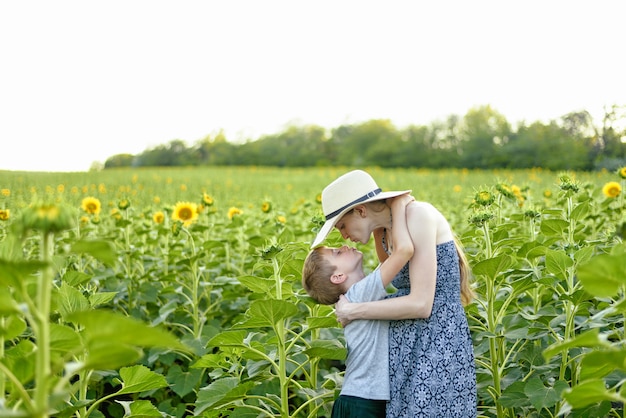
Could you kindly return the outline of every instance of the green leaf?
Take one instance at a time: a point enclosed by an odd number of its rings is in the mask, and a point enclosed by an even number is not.
[[[541,232],[548,237],[562,237],[564,233],[567,229],[569,227],[569,223],[567,221],[560,219],[544,219],[541,223],[540,228]]]
[[[226,377],[215,381],[205,387],[200,389],[197,399],[195,403],[196,408],[193,415],[198,416],[206,409],[212,407],[216,407],[239,399],[243,399],[248,390],[255,385],[253,382],[240,382],[237,377]]]
[[[166,378],[172,390],[181,398],[193,392],[202,377],[202,370],[198,369],[194,369],[189,371],[185,371],[178,365],[173,365],[168,371]]]
[[[117,292],[99,292],[89,296],[89,303],[93,309],[94,308],[108,303],[117,295]]]
[[[135,346],[113,340],[94,340],[88,342],[86,349],[87,355],[84,361],[83,369],[92,370],[99,370],[116,369],[136,362],[143,357],[143,351],[139,348]]]
[[[524,390],[526,383],[522,381],[515,381],[505,389],[499,399],[500,404],[506,408],[510,408],[523,407],[528,405],[529,401],[528,397],[525,393]]]
[[[615,393],[606,388],[604,380],[600,379],[594,379],[579,383],[569,391],[565,391],[563,395],[564,399],[574,408],[581,408],[590,405],[597,404],[603,401],[621,401],[621,398]]]
[[[218,334],[209,340],[206,347],[218,347],[222,346],[239,347],[245,347],[244,340],[247,336],[247,332],[243,330],[225,331]]]
[[[577,276],[586,291],[595,296],[600,297],[612,297],[616,296],[626,283],[626,262],[624,256],[619,254],[601,254],[593,257],[589,262],[580,265],[577,270]]]
[[[20,290],[22,282],[26,280],[36,272],[48,266],[49,264],[37,261],[19,262],[14,262],[2,259],[0,259],[0,285],[12,287]]]
[[[78,290],[64,282],[62,282],[60,287],[55,293],[57,303],[59,312],[64,319],[69,314],[73,312],[81,312],[89,309],[90,305],[86,297]]]
[[[101,240],[80,240],[73,243],[71,249],[75,253],[87,253],[103,263],[110,266],[114,265],[116,260],[117,255],[113,243],[109,241]]]
[[[181,350],[187,352],[187,348],[173,335],[166,331],[158,328],[149,326],[133,318],[125,316],[104,310],[90,310],[81,312],[74,312],[68,315],[67,320],[84,326],[84,332],[88,339],[93,340],[98,340],[104,342],[110,342],[110,344],[122,343],[140,347],[162,347]]]
[[[576,205],[573,209],[570,215],[570,218],[576,221],[579,221],[585,219],[585,218],[588,214],[590,210],[589,203],[589,201],[585,201],[581,203]]]
[[[252,302],[246,314],[247,319],[242,323],[237,325],[237,327],[253,328],[262,327],[273,327],[279,321],[293,316],[297,314],[298,310],[296,305],[290,302],[281,300],[265,299],[267,300],[257,300]]]
[[[17,337],[23,333],[27,329],[27,325],[25,321],[22,317],[16,315],[12,315],[5,318],[4,322],[0,321],[0,337],[6,341],[4,342],[9,341]]]
[[[334,360],[345,360],[347,353],[347,349],[336,340],[313,340],[310,347],[303,352],[308,356],[312,358],[320,358]]]
[[[515,265],[515,260],[510,255],[502,254],[495,257],[478,262],[473,268],[473,273],[477,275],[483,275],[492,278],[492,279],[496,277],[501,273],[511,268]]]
[[[324,317],[309,317],[306,319],[309,329],[328,328],[339,328],[339,323],[335,316],[326,316]]]
[[[7,315],[16,314],[21,312],[18,304],[12,297],[9,288],[3,285],[0,289],[0,316]]]
[[[546,270],[550,273],[561,279],[564,279],[568,277],[567,269],[573,266],[574,262],[565,252],[561,251],[551,250],[547,250],[545,262]]]
[[[161,418],[163,415],[151,402],[146,400],[128,401],[124,401],[116,400],[124,409],[125,413],[123,418],[136,418],[153,417],[157,417]]]
[[[610,346],[605,336],[600,334],[598,329],[594,328],[578,335],[573,339],[560,342],[554,344],[545,349],[542,356],[547,360],[551,358],[562,351],[577,347],[589,347],[591,348],[605,346]]]
[[[557,389],[553,387],[546,387],[540,378],[535,377],[528,380],[524,388],[524,392],[528,397],[533,406],[536,410],[540,410],[544,408],[549,408],[555,405],[560,399],[560,392],[566,388],[567,384],[566,383],[564,388],[561,384],[561,390],[557,391]]]
[[[580,373],[580,379],[583,380],[603,377],[617,370],[626,371],[626,349],[611,346],[610,348],[602,350],[595,350],[585,354],[581,362]]]
[[[70,270],[65,273],[63,277],[63,281],[70,285],[75,287],[90,280],[92,276],[85,273],[73,270]]]
[[[272,289],[276,284],[275,280],[268,279],[260,277],[246,275],[248,276],[240,276],[237,278],[240,283],[246,287],[251,291],[255,293],[266,293]]]
[[[123,388],[116,393],[119,394],[126,394],[142,392],[157,389],[168,386],[168,385],[164,376],[153,371],[142,365],[134,365],[136,366],[122,368],[119,372],[122,382]]]
[[[77,353],[82,351],[82,342],[78,333],[72,328],[67,326],[54,323],[50,323],[50,348],[54,351],[58,351],[62,353]]]

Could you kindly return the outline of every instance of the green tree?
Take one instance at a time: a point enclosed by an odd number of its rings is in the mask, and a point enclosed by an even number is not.
[[[137,161],[139,166],[179,166],[194,165],[195,160],[193,150],[187,147],[186,143],[181,140],[173,140],[165,145],[160,145],[145,151],[139,155],[138,154]]]
[[[108,158],[105,162],[104,167],[106,169],[111,168],[128,167],[132,167],[135,156],[131,154],[118,154]]]
[[[236,152],[237,146],[229,142],[228,141],[223,131],[221,131],[213,137],[210,135],[197,142],[193,148],[194,154],[200,165],[230,165],[237,164]]]
[[[585,143],[572,137],[563,126],[559,126],[554,120],[547,124],[536,122],[528,126],[522,125],[503,147],[503,153],[507,161],[506,168],[524,168],[541,167],[551,170],[583,170],[589,168],[589,155],[588,148]]]
[[[369,165],[367,164],[382,165],[389,165],[388,161],[392,159],[394,151],[398,149],[402,142],[401,135],[390,120],[384,119],[372,120],[357,125],[347,126],[342,126],[332,131],[331,140],[337,152],[337,159],[336,163],[348,166]]]
[[[478,168],[497,167],[503,165],[501,148],[508,140],[511,134],[511,129],[510,125],[505,117],[490,106],[486,105],[470,109],[464,117],[459,130],[459,137],[462,141],[461,158],[461,164],[467,168]]]

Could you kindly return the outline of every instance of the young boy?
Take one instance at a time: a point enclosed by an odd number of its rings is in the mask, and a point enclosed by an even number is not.
[[[361,302],[377,300],[386,297],[386,288],[397,274],[413,255],[414,250],[406,222],[406,206],[414,200],[410,195],[404,194],[397,197],[387,199],[386,204],[390,205],[394,227],[391,232],[394,249],[390,256],[371,273],[366,276],[363,271],[362,253],[352,247],[344,246],[339,248],[319,247],[312,250],[306,258],[303,269],[303,286],[309,295],[321,304],[333,304],[338,301],[340,295],[345,294],[351,302]],[[344,333],[348,348],[343,386],[340,395],[333,405],[332,418],[352,418],[385,417],[386,400],[389,400],[388,321],[376,320],[355,320],[346,325]]]

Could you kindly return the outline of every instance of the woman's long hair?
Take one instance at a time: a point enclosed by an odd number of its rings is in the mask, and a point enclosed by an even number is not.
[[[471,269],[469,265],[468,261],[461,244],[459,240],[455,234],[454,241],[458,256],[459,260],[460,276],[461,301],[463,306],[467,306],[471,303],[475,296],[474,292],[471,287]]]

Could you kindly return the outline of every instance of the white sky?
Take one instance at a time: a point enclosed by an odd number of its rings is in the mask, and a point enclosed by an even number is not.
[[[389,1],[349,0],[286,1],[265,0],[175,1],[145,0],[38,0],[0,2],[0,170],[85,171],[94,163],[120,153],[136,154],[178,138],[190,144],[222,129],[231,142],[282,131],[287,124],[314,124],[329,127],[387,117],[400,129],[410,124],[427,124],[452,114],[464,115],[471,107],[489,104],[512,122],[556,119],[569,112],[585,109],[598,116],[605,105],[626,104],[626,70],[624,66],[626,0],[532,0],[528,1],[432,0]]]

